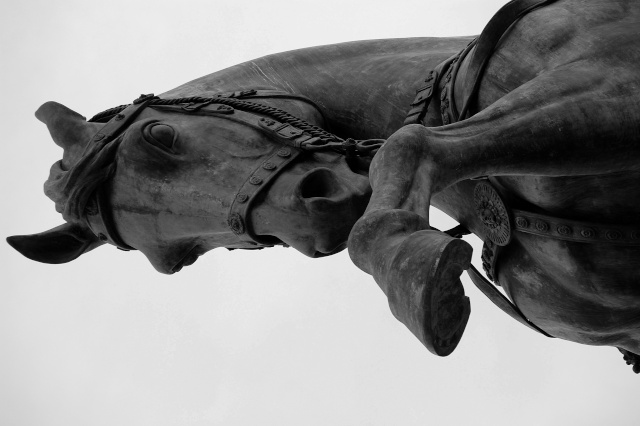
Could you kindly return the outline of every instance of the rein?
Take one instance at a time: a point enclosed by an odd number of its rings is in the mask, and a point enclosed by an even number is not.
[[[340,153],[348,157],[373,157],[377,151],[384,143],[384,139],[355,140],[350,138],[343,139],[281,109],[249,101],[246,99],[265,98],[287,98],[301,100],[311,105],[322,115],[321,110],[314,102],[303,96],[290,94],[285,92],[261,90],[247,90],[206,97],[199,96],[167,99],[162,99],[153,95],[143,95],[137,100],[144,99],[148,107],[188,114],[201,112],[206,106],[225,105],[246,112],[267,116],[274,120],[260,120],[261,127],[286,140],[291,140],[291,136],[297,136],[305,133],[311,136],[297,142],[294,146],[306,151],[319,151],[332,150]],[[97,114],[88,121],[93,122],[107,122],[130,105],[120,105]],[[224,113],[224,109],[218,111]]]

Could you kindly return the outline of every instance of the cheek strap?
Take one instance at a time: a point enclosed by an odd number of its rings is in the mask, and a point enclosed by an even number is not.
[[[263,238],[256,235],[252,230],[250,222],[247,218],[250,208],[258,193],[264,188],[290,163],[300,155],[301,150],[293,147],[282,147],[277,150],[250,173],[248,177],[234,196],[233,200],[228,213],[227,223],[230,229],[239,237],[241,241],[251,245],[272,246],[279,243],[271,238]]]

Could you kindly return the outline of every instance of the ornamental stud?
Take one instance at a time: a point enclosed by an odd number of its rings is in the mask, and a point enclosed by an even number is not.
[[[284,158],[289,157],[291,154],[291,150],[287,148],[282,148],[277,151],[277,155]]]
[[[605,233],[606,240],[615,241],[621,239],[622,237],[622,233],[617,230],[610,230]]]
[[[580,233],[582,237],[587,238],[593,238],[595,235],[595,230],[592,228],[583,228]]]
[[[571,235],[572,231],[572,230],[569,226],[565,225],[560,225],[557,227],[557,231],[560,235],[567,236]]]
[[[517,227],[520,228],[527,228],[529,225],[529,223],[527,219],[523,217],[519,216],[520,217],[516,217],[515,222]]]
[[[546,222],[539,220],[535,222],[535,227],[538,231],[543,232],[547,231],[549,228],[548,224]]]

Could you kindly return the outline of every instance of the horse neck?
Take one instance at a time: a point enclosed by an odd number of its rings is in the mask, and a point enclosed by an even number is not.
[[[312,100],[320,107],[332,131],[340,136],[360,139],[373,138],[386,138],[401,126],[416,89],[431,69],[458,51],[468,43],[469,37],[454,38],[421,38],[360,41],[303,49],[266,56],[234,66],[189,82],[162,95],[172,97],[250,89],[276,89],[306,96]]]

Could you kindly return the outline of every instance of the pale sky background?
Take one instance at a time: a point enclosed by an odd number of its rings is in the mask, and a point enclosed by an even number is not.
[[[472,315],[461,343],[452,355],[443,359],[430,354],[390,312],[385,297],[373,280],[350,263],[347,253],[313,261],[292,250],[275,249],[252,252],[215,250],[175,276],[159,275],[139,252],[125,253],[106,246],[65,265],[44,265],[25,259],[3,242],[0,246],[3,270],[0,288],[0,426],[185,425],[598,425],[637,426],[640,422],[640,376],[634,375],[615,348],[589,347],[537,335],[506,316],[486,300],[465,277],[464,283],[472,304]],[[297,48],[362,39],[477,34],[505,0],[391,1],[46,1],[26,0],[2,3],[0,15],[2,90],[1,115],[4,142],[0,146],[2,162],[2,236],[40,232],[62,223],[42,188],[50,167],[62,154],[33,113],[44,101],[55,100],[87,116],[116,105],[128,103],[141,93],[161,93],[197,77],[259,56]],[[440,216],[432,221],[440,229],[452,224]]]

